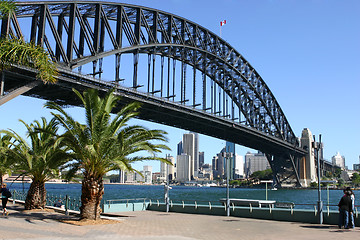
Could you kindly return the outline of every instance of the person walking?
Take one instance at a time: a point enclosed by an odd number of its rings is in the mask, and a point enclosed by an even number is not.
[[[3,183],[1,187],[0,192],[2,194],[1,199],[2,197],[2,205],[3,211],[2,215],[6,215],[6,217],[9,213],[6,208],[7,202],[8,202],[8,198],[12,197],[11,196],[11,193],[7,187],[6,183]]]
[[[349,215],[352,211],[352,201],[350,196],[351,192],[350,188],[348,188],[344,190],[344,195],[341,199],[338,205],[339,209],[339,222],[338,224],[339,228],[345,227],[343,228],[348,229],[349,227]]]

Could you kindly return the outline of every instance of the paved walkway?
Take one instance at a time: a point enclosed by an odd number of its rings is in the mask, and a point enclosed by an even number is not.
[[[56,239],[81,240],[100,239],[114,240],[118,239],[169,240],[190,240],[195,239],[218,240],[222,239],[231,240],[237,239],[252,240],[276,240],[286,239],[293,240],[302,240],[315,239],[320,240],[359,239],[360,235],[360,228],[353,230],[340,230],[334,226],[274,221],[218,216],[172,213],[157,212],[153,211],[137,212],[130,212],[124,213],[115,217],[120,222],[113,224],[77,226],[60,222],[59,219],[67,218],[64,214],[53,212],[22,212],[23,206],[9,204],[10,215],[6,217],[0,217],[0,239]]]

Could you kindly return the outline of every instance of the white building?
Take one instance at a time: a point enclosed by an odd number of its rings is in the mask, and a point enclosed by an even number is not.
[[[345,157],[340,155],[340,154],[338,151],[336,155],[332,157],[332,164],[335,165],[336,165],[342,168],[343,169],[345,169]]]
[[[264,154],[260,152],[256,153],[252,153],[248,152],[245,156],[245,162],[244,173],[247,179],[248,178],[249,178],[251,174],[257,171],[262,171],[270,168],[270,165],[265,154]]]
[[[235,177],[238,178],[243,178],[244,174],[244,157],[237,154],[235,154]]]
[[[143,169],[142,173],[144,177],[143,183],[144,182],[146,184],[152,184],[152,166],[143,166]]]
[[[190,181],[191,179],[191,168],[190,166],[192,161],[191,160],[191,156],[185,154],[183,155],[178,155],[177,158],[176,171],[177,169],[176,176],[176,180],[179,182],[183,182]]]
[[[175,162],[174,157],[170,156],[171,155],[166,155],[166,159],[173,164],[168,164],[164,162],[160,162],[160,176],[159,178],[160,182],[170,181],[174,179],[175,166],[174,168]]]

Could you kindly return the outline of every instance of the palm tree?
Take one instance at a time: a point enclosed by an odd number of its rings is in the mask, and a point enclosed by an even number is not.
[[[34,68],[38,71],[37,78],[42,80],[45,83],[55,83],[56,81],[57,69],[55,64],[46,50],[41,46],[26,42],[22,39],[18,39],[13,36],[10,39],[9,36],[5,36],[0,39],[0,71],[11,68],[12,65],[20,65],[29,67]],[[15,12],[16,8],[15,1],[9,0],[2,0],[0,3],[0,16],[3,21],[11,16]]]
[[[67,152],[61,140],[57,136],[58,124],[54,118],[48,124],[46,119],[42,117],[42,123],[36,121],[29,125],[20,120],[25,126],[27,129],[27,134],[30,139],[30,145],[24,139],[12,130],[6,130],[0,131],[15,139],[15,141],[6,153],[11,160],[15,163],[15,169],[22,173],[23,176],[28,176],[33,180],[28,191],[25,203],[25,209],[29,209],[44,208],[46,203],[46,195],[45,182],[52,178],[58,177],[59,173],[59,168],[72,158],[71,154]]]
[[[162,150],[169,150],[168,146],[161,144],[155,144],[151,141],[167,142],[166,132],[159,130],[149,130],[141,126],[136,125],[130,126],[128,124],[129,120],[138,115],[139,103],[131,103],[124,106],[111,120],[111,113],[119,99],[112,91],[109,91],[104,98],[100,98],[97,91],[93,89],[88,89],[82,94],[75,90],[73,90],[81,100],[85,110],[86,124],[81,124],[76,121],[69,115],[57,104],[53,102],[48,102],[44,105],[50,109],[58,111],[56,113],[52,112],[55,119],[67,130],[63,137],[68,147],[74,152],[76,160],[69,165],[70,169],[69,173],[73,173],[79,170],[83,172],[80,218],[96,220],[100,218],[100,202],[104,192],[103,177],[108,171],[121,169],[131,171],[135,171],[131,166],[134,162],[146,160],[154,160],[167,161],[166,159],[158,157],[155,153],[161,153]],[[144,151],[148,153],[146,156],[140,156]]]
[[[13,164],[11,160],[12,159],[9,159],[6,153],[6,152],[9,148],[11,144],[11,137],[7,135],[2,135],[4,136],[0,136],[0,185],[2,186],[3,181],[3,177],[6,173],[9,174],[11,173],[12,168]]]

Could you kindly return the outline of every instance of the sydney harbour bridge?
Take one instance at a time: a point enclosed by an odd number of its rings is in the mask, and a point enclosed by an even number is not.
[[[26,96],[55,101],[63,105],[81,105],[71,90],[75,88],[81,91],[87,88],[95,88],[102,92],[115,88],[118,95],[123,96],[120,105],[133,101],[138,101],[142,103],[140,118],[146,120],[196,132],[242,145],[266,153],[278,184],[283,185],[290,184],[300,186],[306,174],[303,168],[306,154],[310,151],[302,148],[277,100],[259,74],[242,55],[228,43],[209,30],[193,22],[176,15],[147,7],[107,2],[71,1],[50,2],[19,2],[15,13],[3,18],[1,24],[1,37],[22,38],[44,47],[57,65],[59,73],[56,84],[44,84],[36,78],[35,70],[19,66],[2,72],[0,105],[21,94]]]

